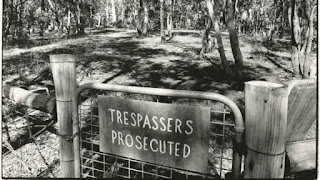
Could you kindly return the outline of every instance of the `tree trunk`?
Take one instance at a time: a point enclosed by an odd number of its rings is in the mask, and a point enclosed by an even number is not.
[[[312,64],[312,59],[310,58],[311,48],[312,48],[313,32],[314,27],[313,22],[313,14],[316,6],[313,8],[311,12],[310,11],[310,1],[308,0],[306,2],[306,6],[309,6],[309,10],[305,12],[308,13],[308,17],[307,15],[308,20],[309,32],[307,42],[306,50],[305,54],[305,58],[303,68],[303,76],[305,77],[309,77],[310,69],[310,68]]]
[[[41,19],[39,23],[40,25],[40,30],[39,35],[42,36],[43,36],[44,30],[44,21]],[[41,0],[41,17],[44,15],[42,15],[44,12],[44,0]]]
[[[126,7],[123,3],[122,5],[121,16],[122,26],[125,27],[125,15]]]
[[[271,22],[271,25],[267,35],[268,38],[266,39],[270,42],[272,42],[274,33],[275,31],[275,27],[276,21],[278,17],[277,16],[275,17],[274,18]],[[275,7],[274,14],[277,14],[277,10]]]
[[[235,76],[237,79],[238,83],[242,83],[243,79],[243,59],[241,51],[239,45],[238,37],[236,27],[235,29],[234,16],[234,6],[232,0],[227,0],[226,7],[226,18],[227,24],[230,40],[231,47],[234,59],[235,59]]]
[[[10,7],[10,15],[8,12],[9,16],[8,14],[7,19],[8,23],[7,21],[7,27],[6,25],[4,36],[5,38],[11,33],[10,30],[12,23],[13,19],[12,21],[13,17],[14,9],[13,2],[15,1],[11,0]]]
[[[75,29],[75,33],[76,35],[78,33],[78,29],[80,21],[80,19],[78,11],[78,7],[77,3],[74,11],[73,13],[72,11],[75,21],[75,27],[76,25]]]
[[[56,14],[56,16],[55,20],[57,24],[56,23],[55,29],[59,31],[61,28],[61,22],[60,22],[58,14]]]
[[[291,9],[291,47],[292,51],[291,54],[291,58],[293,70],[294,75],[299,75],[300,73],[299,63],[299,47],[300,39],[299,34],[300,36],[300,30],[298,16],[296,6],[296,1],[294,0],[292,0]]]
[[[148,15],[148,11],[147,2],[144,0],[140,0],[140,6],[138,12],[138,14],[136,22],[137,27],[137,31],[139,35],[143,35],[143,36],[147,35],[148,25],[149,18]]]
[[[218,22],[216,17],[214,13],[213,2],[210,0],[206,0],[207,4],[207,6],[209,14],[211,20],[214,24],[214,28],[217,41],[218,47],[218,51],[220,56],[221,62],[223,69],[228,76],[232,75],[232,72],[227,62],[226,56],[224,50],[224,48],[222,40],[220,31],[219,22]]]
[[[215,18],[214,27],[215,31],[217,40],[218,50],[220,57],[223,69],[224,69],[225,73],[229,76],[233,75],[232,74],[232,71],[227,61],[226,54],[225,56],[224,50],[224,46],[222,40],[220,30],[219,23]]]
[[[164,0],[160,0],[160,29],[161,43],[165,43],[166,41],[165,37],[164,24],[164,10],[163,3],[164,5]]]
[[[170,7],[170,11],[167,15],[167,27],[169,39],[171,39],[173,35],[172,33],[173,25],[173,8],[174,4],[173,0],[169,0]]]
[[[89,14],[90,12],[89,19],[89,27],[91,27],[91,29],[94,25],[94,22],[92,10],[92,7],[90,7]]]
[[[212,51],[212,43],[210,41],[210,37],[209,39],[210,33],[210,31],[212,26],[212,22],[213,22],[210,17],[206,17],[205,22],[205,26],[206,28],[202,36],[202,48],[200,54],[203,57],[205,53],[208,53]]]
[[[142,33],[144,36],[147,35],[148,25],[149,20],[148,11],[147,1],[144,0],[143,3],[144,15],[143,24]]]
[[[97,26],[100,27],[101,25],[101,16],[99,14],[98,19],[98,21]]]
[[[80,35],[85,34],[84,32],[85,26],[84,22],[85,20],[83,16],[82,15],[81,9],[80,7],[80,3],[78,0],[76,3],[76,13],[75,11],[76,21],[77,33],[75,34]]]
[[[142,23],[143,13],[143,9],[140,7],[139,6],[138,12],[136,18],[136,26],[138,34],[138,35],[142,35]]]
[[[71,12],[69,8],[68,13],[67,25],[68,29],[70,27],[71,19]]]
[[[17,20],[16,18],[15,25],[15,37],[18,39],[22,38],[20,36],[21,27],[22,23],[20,26],[20,22],[22,22],[21,19],[20,7],[18,6],[16,6]]]
[[[115,23],[117,19],[116,15],[116,11],[115,4],[114,0],[111,0],[112,6],[112,22]]]
[[[281,1],[281,5],[282,11],[280,13],[280,25],[278,29],[279,33],[279,38],[282,38],[283,36],[285,24],[284,23],[284,22],[285,6],[284,8],[285,4],[285,2],[283,1]]]
[[[267,34],[268,38],[268,41],[271,42],[272,42],[274,33],[275,31],[275,24],[274,23],[276,22],[272,22],[272,24],[268,32],[268,36]]]
[[[106,14],[106,25],[108,25],[109,19],[109,0],[107,0],[106,3],[106,10],[105,8]]]
[[[291,20],[292,16],[292,8],[290,2],[287,2],[288,10],[287,8],[288,16],[288,20],[290,28],[292,27],[292,18]]]
[[[170,12],[168,13],[167,14],[167,27],[168,35],[171,39],[172,35],[172,16]]]
[[[179,29],[180,29],[184,28],[182,27],[183,21],[183,14],[181,13],[179,20]]]
[[[303,53],[305,53],[308,42],[309,32],[311,30],[307,29],[304,34],[304,39],[302,47],[301,45],[300,54],[303,55],[305,54]]]

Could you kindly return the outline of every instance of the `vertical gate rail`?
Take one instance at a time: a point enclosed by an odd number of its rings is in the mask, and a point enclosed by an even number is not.
[[[223,103],[230,108],[234,116],[235,125],[234,126],[235,135],[233,143],[232,164],[232,174],[233,178],[240,178],[241,169],[242,155],[241,149],[243,142],[244,124],[242,115],[237,105],[233,101],[226,97],[222,95],[216,93],[202,92],[193,91],[177,90],[173,90],[158,88],[139,87],[131,86],[114,85],[108,84],[89,83],[81,86],[76,90],[75,95],[72,100],[73,106],[72,105],[73,111],[72,117],[73,119],[73,132],[75,136],[74,139],[74,145],[75,177],[80,179],[81,175],[81,152],[80,141],[79,110],[79,98],[82,92],[87,89],[109,91],[127,93],[147,95],[156,96],[165,96],[179,98],[185,98],[203,100],[210,100],[219,102]],[[224,116],[223,121],[225,121],[225,113],[221,112]],[[117,159],[121,159],[121,157],[115,157],[117,161]],[[159,166],[160,169],[164,167]],[[221,168],[220,170],[220,177],[221,175]],[[130,168],[130,162],[129,164],[129,170]],[[144,167],[142,166],[142,172]],[[135,162],[134,160],[131,162]],[[130,170],[129,173],[130,176]]]

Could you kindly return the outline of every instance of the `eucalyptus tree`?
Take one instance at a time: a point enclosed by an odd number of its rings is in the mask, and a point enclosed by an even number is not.
[[[317,1],[315,1],[305,0],[304,9],[304,14],[306,18],[307,22],[307,29],[305,33],[305,43],[306,45],[305,52],[303,48],[301,52],[305,54],[303,66],[303,76],[308,77],[310,76],[312,71],[316,71],[314,66],[312,67],[313,63],[315,65],[315,58],[313,62],[310,56],[310,55],[312,47],[312,43],[314,36],[314,19],[315,11],[317,7]]]
[[[149,20],[148,9],[148,5],[149,1],[145,0],[139,0],[139,5],[137,19],[136,21],[137,31],[139,35],[143,35],[143,36],[147,35]]]
[[[165,34],[164,25],[164,0],[160,0],[160,33],[161,41],[162,43],[166,42]]]
[[[113,0],[111,0],[112,10],[112,23],[115,23],[117,20],[117,16],[116,12],[115,1]]]
[[[206,0],[206,1],[208,12],[210,19],[209,19],[212,23],[208,25],[207,24],[207,29],[212,29],[211,28],[212,25],[214,27],[215,35],[215,36],[217,40],[218,50],[220,57],[222,66],[226,74],[230,76],[232,75],[232,72],[228,64],[226,56],[224,50],[220,29],[220,23],[219,25],[220,20],[219,13],[220,15],[218,8],[214,8],[214,1],[212,0]],[[207,30],[204,33],[204,37],[207,38],[208,34]],[[216,5],[217,7],[217,4]]]
[[[314,36],[314,20],[315,10],[317,6],[317,1],[313,1],[307,0],[302,1],[292,0],[291,3],[290,15],[291,15],[290,21],[291,31],[291,58],[293,70],[294,75],[302,75],[306,78],[310,76],[311,71],[315,71],[315,60],[312,61],[310,55],[312,47],[312,43]]]
[[[240,49],[239,44],[238,36],[234,21],[234,17],[235,7],[232,0],[226,0],[226,21],[228,29],[231,46],[232,51],[234,59],[235,59],[235,76],[239,82],[242,82],[243,80],[243,59],[242,54]]]

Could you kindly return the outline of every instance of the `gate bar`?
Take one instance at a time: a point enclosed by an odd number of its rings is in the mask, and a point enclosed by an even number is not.
[[[233,148],[232,176],[235,178],[239,178],[240,176],[242,155],[238,147],[244,142],[242,137],[244,130],[244,125],[243,118],[241,112],[238,107],[233,101],[226,97],[222,95],[216,93],[206,92],[190,91],[182,90],[175,90],[160,88],[141,87],[131,86],[115,85],[111,84],[93,83],[88,83],[78,87],[72,100],[73,107],[72,105],[73,112],[72,116],[73,122],[73,133],[77,135],[80,131],[79,128],[78,105],[78,98],[81,92],[87,89],[103,90],[130,93],[150,95],[163,96],[198,99],[219,101],[227,105],[231,109],[234,114],[235,120],[235,142],[237,148]],[[80,179],[81,175],[80,168],[81,170],[80,155],[80,137],[76,136],[74,139],[74,147],[75,177]]]

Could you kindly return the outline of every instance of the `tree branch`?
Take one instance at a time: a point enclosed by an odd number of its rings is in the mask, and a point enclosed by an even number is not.
[[[55,9],[52,2],[50,1],[52,0],[47,0],[51,8],[51,9],[55,11]]]

